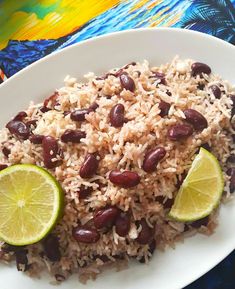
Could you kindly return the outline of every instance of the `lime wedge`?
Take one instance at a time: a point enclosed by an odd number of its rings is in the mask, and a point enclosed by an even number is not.
[[[35,165],[22,164],[18,165],[14,165],[1,171],[0,174],[0,238],[4,241],[9,244],[18,246],[32,244],[39,241],[48,234],[57,221],[63,206],[63,197],[61,187],[54,177],[45,170]]]
[[[223,191],[224,185],[224,181],[221,168],[218,161],[213,154],[202,148],[201,147],[199,154],[195,158],[189,171],[177,195],[174,203],[169,213],[169,217],[179,221],[185,222],[194,221],[208,216],[219,203]]]

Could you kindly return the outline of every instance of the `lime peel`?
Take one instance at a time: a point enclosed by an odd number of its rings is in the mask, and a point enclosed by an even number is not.
[[[196,156],[188,173],[185,179],[178,192],[174,203],[169,213],[169,217],[175,220],[182,222],[189,222],[198,220],[207,216],[218,206],[223,191],[224,185],[224,180],[222,171],[219,163],[215,156],[203,148],[201,148],[198,155]]]
[[[35,165],[27,164],[20,164],[8,167],[0,172],[0,238],[5,242],[9,244],[19,246],[31,244],[38,242],[50,232],[55,225],[62,212],[63,204],[63,195],[61,186],[55,178],[48,172],[44,169]]]

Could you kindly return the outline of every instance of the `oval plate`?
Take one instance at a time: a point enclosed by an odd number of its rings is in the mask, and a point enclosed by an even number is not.
[[[11,116],[28,106],[30,99],[37,103],[63,85],[63,79],[67,74],[80,78],[89,71],[93,71],[97,74],[105,72],[109,69],[122,66],[131,61],[140,61],[147,59],[151,65],[158,65],[170,61],[177,54],[182,58],[190,58],[209,64],[214,72],[235,84],[235,75],[234,66],[232,62],[235,58],[235,49],[232,45],[210,36],[196,32],[178,29],[158,28],[154,29],[141,29],[115,33],[99,37],[76,44],[48,56],[24,69],[12,77],[0,86],[0,127],[4,126]],[[120,272],[108,270],[97,278],[95,282],[89,281],[86,286],[78,283],[76,276],[63,283],[59,289],[87,288],[92,289],[118,289],[122,288],[135,289],[149,288],[168,289],[177,289],[182,288],[201,276],[227,256],[235,247],[235,235],[234,231],[235,217],[235,199],[221,208],[218,227],[215,234],[209,237],[199,235],[186,239],[184,243],[178,243],[175,250],[169,248],[164,252],[156,252],[151,262],[147,265],[132,263],[129,268]],[[1,289],[16,289],[50,289],[55,287],[49,283],[50,279],[47,277],[39,279],[31,279],[13,268],[1,265],[0,270]]]

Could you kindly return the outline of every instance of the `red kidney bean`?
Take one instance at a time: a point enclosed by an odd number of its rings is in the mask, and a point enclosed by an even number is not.
[[[8,157],[11,152],[9,148],[8,150],[8,148],[4,146],[2,149],[2,152],[5,157],[8,158]]]
[[[0,171],[3,170],[9,166],[5,164],[0,164]]]
[[[135,71],[134,71],[137,75],[139,78],[141,74],[141,72],[137,70]]]
[[[154,239],[149,245],[149,249],[148,250],[151,254],[152,255],[153,255],[156,248],[156,242]],[[144,256],[138,261],[141,263],[145,263],[146,261],[145,262],[145,257]]]
[[[127,73],[122,71],[124,70],[122,68],[120,69],[114,73],[107,73],[105,76],[105,78],[108,78],[108,76],[112,76],[117,77],[122,73]]]
[[[107,228],[111,228],[114,224],[118,215],[120,212],[118,208],[114,207],[109,207],[102,209],[97,212],[96,213],[94,216],[94,224],[97,229]]]
[[[146,263],[145,257],[143,256],[142,255],[141,259],[138,260],[139,263],[144,264]]]
[[[93,188],[91,187],[85,187],[84,185],[80,185],[82,186],[80,187],[78,192],[79,198],[80,199],[84,199],[88,197],[91,193],[93,190]]]
[[[156,196],[155,199],[155,201],[161,204],[163,204],[163,203],[165,199],[165,197],[163,196]]]
[[[126,188],[130,188],[136,186],[140,183],[140,177],[136,172],[128,171],[124,171],[122,172],[118,170],[112,170],[109,175],[109,180],[114,184],[121,187]]]
[[[161,196],[157,196],[155,199],[155,201],[156,201],[163,205],[164,208],[167,209],[171,208],[174,202],[174,199],[169,199],[168,197],[165,201],[165,197]]]
[[[229,94],[228,97],[230,97],[233,103],[234,106],[235,104],[235,95],[233,94]]]
[[[174,141],[178,141],[183,140],[192,135],[193,133],[193,129],[191,125],[185,124],[178,124],[171,126],[169,130],[168,131],[168,136],[170,140]]]
[[[235,168],[228,168],[226,172],[228,176],[231,176],[233,169],[235,169]]]
[[[115,223],[116,232],[119,236],[124,237],[127,235],[130,229],[130,217],[127,213],[121,212],[117,217]]]
[[[130,91],[133,92],[135,91],[135,84],[134,80],[126,73],[124,72],[120,74],[119,77],[122,88]]]
[[[91,243],[95,243],[100,239],[100,235],[98,231],[94,228],[89,228],[85,226],[79,226],[75,228],[74,227],[72,234],[74,239],[78,242],[90,244]]]
[[[153,255],[154,252],[156,248],[156,242],[154,239],[149,245],[149,252]]]
[[[168,103],[164,101],[161,101],[159,104],[160,113],[158,114],[162,117],[167,116],[171,105]]]
[[[141,227],[142,227],[136,240],[139,244],[143,245],[148,244],[153,240],[153,230],[154,229],[150,228],[145,219],[142,218],[140,221],[140,223]]]
[[[145,157],[143,163],[143,169],[144,171],[150,173],[148,172],[153,172],[156,168],[157,165],[159,161],[163,159],[166,154],[166,150],[162,147],[159,147],[152,149],[148,151],[145,155]]]
[[[113,74],[112,73],[109,75],[112,75],[116,77],[119,77],[122,73],[126,74],[128,73],[124,71],[124,68],[121,68],[118,70]]]
[[[203,90],[205,88],[205,84],[201,83],[200,82],[197,86],[197,87],[199,90]]]
[[[44,136],[43,141],[42,139],[43,157],[45,167],[51,169],[57,166],[58,166],[59,162],[57,161],[51,161],[57,156],[59,147],[58,148],[58,143],[56,139],[54,137],[50,136]]]
[[[195,228],[200,228],[202,226],[207,226],[207,225],[209,221],[209,217],[207,217],[209,216],[205,217],[196,221],[192,222],[190,225]]]
[[[127,69],[131,66],[136,66],[136,62],[131,62],[127,64],[123,67],[123,69]]]
[[[65,116],[69,115],[71,112],[69,111],[64,111],[63,114]]]
[[[104,80],[108,78],[110,76],[118,77],[119,75],[123,70],[124,69],[119,69],[117,72],[113,73],[111,73],[109,72],[102,76],[98,77],[96,77],[96,80]]]
[[[188,232],[190,230],[190,226],[187,224],[185,224],[184,228],[184,232]]]
[[[121,104],[115,104],[117,105],[113,106],[110,112],[110,121],[112,126],[118,128],[118,127],[122,127],[125,121],[124,112],[124,106]]]
[[[29,128],[32,124],[33,127],[36,127],[36,124],[38,120],[34,119],[34,120],[27,121],[26,124]]]
[[[100,190],[105,187],[106,187],[106,185],[98,180],[95,181],[95,182],[98,186],[98,190]]]
[[[37,144],[42,144],[42,143],[44,136],[42,135],[32,135],[34,134],[30,135],[29,139],[32,143]]]
[[[235,143],[235,134],[232,134],[233,143]]]
[[[80,141],[81,139],[86,137],[86,133],[82,131],[78,130],[74,130],[68,129],[62,134],[61,139],[61,141],[66,143],[70,142],[75,143],[80,143]]]
[[[173,205],[175,201],[174,199],[167,199],[163,205],[164,208],[166,209],[170,209]]]
[[[231,119],[234,115],[235,113],[235,95],[230,94],[230,95],[227,96],[230,97],[233,103],[232,106],[231,115]]]
[[[230,193],[234,193],[235,189],[235,168],[233,168],[231,169],[230,180]]]
[[[94,256],[94,260],[95,260],[99,259],[105,263],[110,261],[110,259],[105,255],[96,255]]]
[[[209,144],[208,143],[205,143],[201,144],[200,148],[201,147],[207,150],[207,151],[211,151],[211,148]]]
[[[28,139],[28,138],[30,134],[30,130],[28,126],[24,123],[21,121],[11,120],[11,121],[7,123],[6,128],[11,132],[9,133],[13,134],[18,137],[23,139],[24,140]]]
[[[221,97],[221,92],[220,88],[216,85],[212,85],[209,87],[215,97],[218,99]]]
[[[226,162],[229,163],[235,163],[235,155],[233,154],[228,157]]]
[[[121,254],[116,254],[112,256],[117,260],[124,260],[125,258],[125,254],[123,253],[119,253]]]
[[[13,120],[22,121],[26,116],[27,118],[27,113],[24,111],[22,111],[18,113],[13,119]]]
[[[89,110],[91,111],[95,111],[99,106],[96,102],[94,102],[90,105]]]
[[[192,74],[193,76],[200,75],[203,73],[208,74],[212,73],[211,72],[211,68],[206,64],[198,62],[196,62],[191,65]]]
[[[14,252],[12,253],[14,253],[25,248],[25,246],[16,246],[5,243],[4,243],[1,248],[2,251],[6,253]]]
[[[126,123],[130,120],[128,118],[124,118],[124,123]]]
[[[28,260],[27,256],[28,250],[24,249],[20,249],[15,252],[16,262],[17,270],[19,271],[23,271],[23,272],[27,271],[28,267]]]
[[[49,234],[43,241],[43,246],[45,254],[49,260],[53,262],[60,261],[61,257],[60,249],[59,248],[59,243],[58,239],[55,235]]]
[[[187,109],[183,111],[186,118],[186,121],[193,125],[194,129],[200,131],[198,130],[202,130],[206,128],[207,128],[208,124],[206,119],[202,114],[197,111],[193,109]]]
[[[108,78],[108,76],[112,76],[116,77],[120,76],[121,73],[126,74],[128,73],[123,71],[123,70],[128,68],[130,66],[135,66],[136,64],[135,62],[131,62],[120,69],[113,73],[107,72],[109,73],[107,73],[103,76],[95,78],[98,80],[104,80]]]
[[[97,159],[97,154],[87,154],[83,163],[80,169],[79,173],[82,178],[89,178],[93,176],[96,172],[98,168],[99,161]]]
[[[165,74],[161,72],[153,72],[153,74],[152,78],[158,78],[156,79],[160,80],[159,84],[167,85],[166,84]]]
[[[50,108],[44,106],[40,108],[40,111],[43,113],[45,113],[51,110]]]
[[[79,110],[74,110],[76,111],[71,112],[70,117],[73,121],[84,121],[85,119],[85,117],[88,113],[89,115],[90,110],[88,109],[77,109]]]
[[[181,178],[179,180],[179,176],[177,176],[177,180],[176,187],[178,190],[180,188],[183,182],[187,175],[187,172],[185,171],[181,174]]]
[[[55,106],[58,96],[58,92],[54,92],[53,94],[44,100],[43,107],[47,107],[49,103],[50,101],[51,103],[51,107],[53,108]]]

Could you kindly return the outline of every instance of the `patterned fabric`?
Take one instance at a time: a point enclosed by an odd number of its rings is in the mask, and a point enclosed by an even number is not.
[[[162,26],[169,27],[179,27],[199,31],[213,35],[229,42],[235,45],[235,0],[98,0],[23,0],[19,1],[13,0],[0,0],[0,84],[5,80],[26,66],[52,52],[63,48],[74,43],[96,36],[111,32],[133,28]],[[184,289],[235,289],[235,250],[231,255],[207,274]]]

